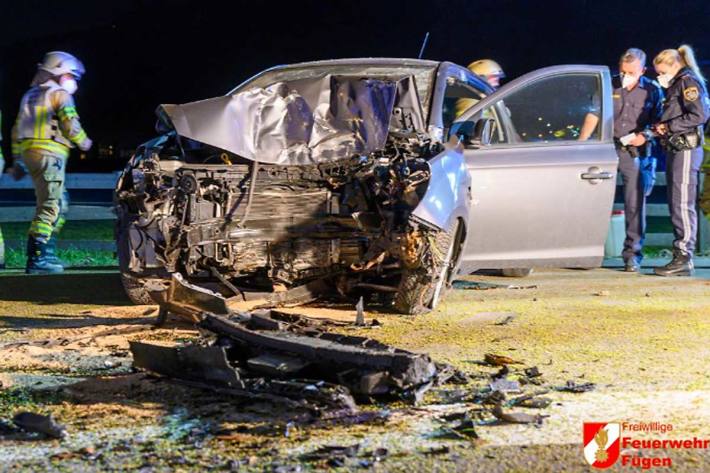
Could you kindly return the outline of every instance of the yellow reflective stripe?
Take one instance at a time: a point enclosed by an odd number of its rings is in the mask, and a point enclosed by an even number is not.
[[[52,226],[46,223],[41,221],[36,220],[32,222],[29,230],[29,234],[33,236],[40,236],[47,237],[51,236],[53,230]]]
[[[58,112],[58,116],[61,120],[73,118],[78,117],[78,114],[75,107],[71,106],[67,106],[67,107],[60,108]]]
[[[35,115],[34,119],[35,119],[33,136],[39,138],[41,138],[40,132],[41,126],[41,111],[42,107],[40,106],[35,106]]]
[[[29,149],[39,149],[47,151],[63,156],[69,156],[69,148],[63,144],[50,140],[30,139],[26,139],[21,141],[19,145],[22,152],[23,152]]]
[[[87,137],[87,136],[86,132],[82,129],[79,133],[72,137],[71,136],[72,141],[78,144],[82,143]]]
[[[11,144],[12,150],[12,154],[13,156],[17,156],[21,154],[22,150],[22,148],[20,142],[12,142],[12,146]]]
[[[59,216],[56,223],[55,222],[54,230],[56,233],[60,232],[66,222],[66,220],[63,216]]]

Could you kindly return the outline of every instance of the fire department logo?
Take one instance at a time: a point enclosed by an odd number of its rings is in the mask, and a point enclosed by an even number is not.
[[[589,423],[585,422],[583,429],[584,456],[587,462],[593,467],[603,469],[608,468],[616,462],[620,453],[620,424],[616,423]]]

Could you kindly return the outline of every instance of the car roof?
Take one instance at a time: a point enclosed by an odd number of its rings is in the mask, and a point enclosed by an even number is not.
[[[365,57],[363,58],[354,58],[336,59],[312,61],[276,66],[269,69],[277,69],[295,67],[305,67],[339,65],[383,65],[419,67],[429,67],[433,68],[439,65],[441,61],[426,60],[422,59],[399,58]]]

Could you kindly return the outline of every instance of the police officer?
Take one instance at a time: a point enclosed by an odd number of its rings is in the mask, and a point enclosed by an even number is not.
[[[675,239],[673,243],[673,259],[666,266],[655,268],[655,274],[662,276],[689,276],[693,274],[694,267],[692,258],[696,243],[697,221],[696,201],[697,197],[698,173],[703,157],[703,127],[710,115],[710,105],[704,79],[698,67],[692,48],[686,44],[676,49],[667,49],[658,54],[654,60],[654,66],[658,76],[658,82],[668,90],[660,120],[652,129],[660,137],[667,156],[666,172],[667,176],[668,200]]]
[[[0,229],[0,270],[5,268],[5,249],[4,240],[1,228]],[[1,134],[2,115],[0,111],[0,178],[4,171],[4,158],[2,148],[1,146],[2,142],[2,132]]]
[[[46,54],[32,82],[31,87],[21,100],[20,109],[13,131],[13,154],[19,162],[23,163],[33,180],[37,203],[37,209],[29,230],[26,272],[30,274],[45,273],[59,273],[63,271],[63,266],[54,253],[57,232],[61,231],[67,206],[64,186],[66,162],[71,148],[77,146],[86,152],[93,144],[81,126],[72,95],[77,91],[78,81],[85,72],[83,64],[75,57],[65,52],[55,51]]]
[[[627,272],[639,272],[646,225],[646,198],[651,192],[655,178],[655,158],[650,156],[651,126],[660,120],[663,102],[663,92],[658,84],[644,76],[646,61],[646,54],[638,48],[630,48],[620,57],[619,68],[620,74],[612,79],[614,112],[614,140],[619,162],[619,170],[623,180],[626,236],[622,254]],[[586,140],[592,135],[599,121],[599,116],[595,113],[588,113],[580,130],[580,140]]]

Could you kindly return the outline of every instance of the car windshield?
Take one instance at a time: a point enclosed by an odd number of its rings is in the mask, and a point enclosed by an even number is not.
[[[413,76],[425,118],[428,114],[432,83],[435,79],[436,63],[413,64],[401,63],[367,64],[353,63],[325,63],[310,65],[277,67],[263,72],[246,81],[230,91],[229,95],[256,87],[263,88],[282,82],[286,83],[323,77],[330,75],[358,76],[371,79],[392,80],[398,80],[409,76]]]

